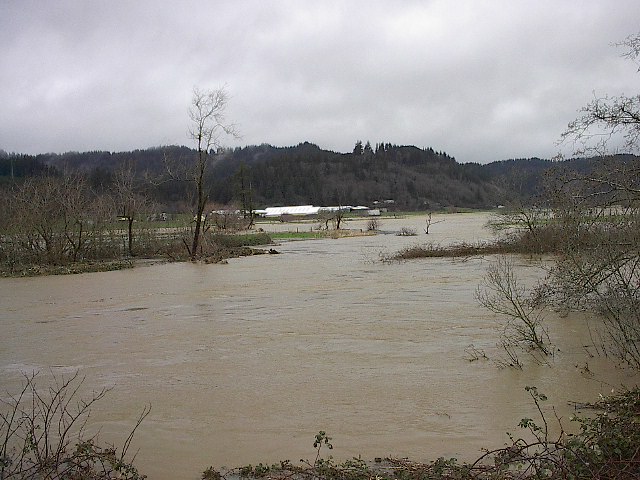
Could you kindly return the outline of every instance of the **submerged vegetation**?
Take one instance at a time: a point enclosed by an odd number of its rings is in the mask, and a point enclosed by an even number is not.
[[[384,261],[398,261],[425,258],[456,258],[489,255],[511,254],[533,256],[556,254],[560,252],[564,241],[569,233],[563,225],[553,224],[534,224],[531,229],[521,229],[518,224],[513,223],[508,231],[503,235],[491,241],[487,241],[471,243],[456,243],[448,245],[441,245],[430,243],[419,245],[408,246],[399,251],[384,257]],[[490,224],[502,216],[508,214],[498,213],[490,219]]]

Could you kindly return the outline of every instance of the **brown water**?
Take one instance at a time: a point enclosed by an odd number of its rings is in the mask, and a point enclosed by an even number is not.
[[[283,253],[232,260],[228,265],[164,264],[123,271],[65,276],[0,280],[0,387],[14,393],[20,385],[21,373],[40,369],[43,382],[48,375],[77,372],[86,377],[85,391],[113,386],[106,400],[98,405],[91,420],[102,426],[101,439],[121,444],[145,404],[152,404],[152,412],[139,429],[134,446],[140,449],[136,464],[152,479],[196,479],[205,468],[314,457],[313,436],[321,429],[333,436],[334,457],[398,455],[424,461],[442,455],[473,459],[483,446],[501,446],[520,418],[536,414],[523,387],[535,384],[565,418],[571,413],[567,400],[592,400],[613,387],[638,381],[601,358],[589,358],[582,346],[591,343],[582,318],[549,318],[552,339],[560,349],[551,366],[528,365],[523,371],[497,368],[494,360],[469,362],[464,349],[471,344],[497,359],[498,319],[478,306],[473,296],[490,259],[480,258],[463,261],[435,259],[383,264],[378,254],[429,241],[442,244],[488,238],[483,214],[439,216],[444,222],[432,225],[429,237],[423,233],[423,219],[384,220],[381,229],[392,233],[407,225],[421,233],[418,237],[379,236],[283,243],[276,248]],[[541,275],[541,270],[525,259],[518,259],[520,275],[530,283]],[[364,228],[364,222],[349,222],[347,228]],[[581,373],[586,361],[592,376]]]

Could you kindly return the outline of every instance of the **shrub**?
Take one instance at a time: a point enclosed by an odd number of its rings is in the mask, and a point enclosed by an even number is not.
[[[54,377],[52,386],[42,390],[36,386],[36,374],[26,376],[22,390],[17,395],[1,401],[5,408],[0,414],[0,479],[49,479],[53,480],[72,479],[116,479],[136,480],[144,478],[130,461],[125,459],[137,428],[151,410],[146,406],[119,453],[115,447],[98,445],[96,436],[87,437],[85,427],[93,406],[107,394],[108,390],[104,389],[87,399],[78,398],[78,392],[83,382],[77,373],[70,378]]]
[[[261,232],[260,233],[242,234],[229,235],[221,234],[212,234],[209,238],[210,241],[222,247],[228,248],[267,245],[273,243],[271,238],[267,233]]]
[[[399,236],[415,236],[417,235],[416,230],[415,228],[406,227],[402,227],[400,231],[396,234]]]
[[[378,218],[372,217],[374,218],[369,218],[367,222],[367,228],[366,226],[367,231],[378,231],[380,227],[380,222]]]

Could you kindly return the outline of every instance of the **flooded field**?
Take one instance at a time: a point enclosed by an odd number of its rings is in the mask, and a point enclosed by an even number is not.
[[[560,350],[549,366],[529,364],[523,371],[497,367],[500,320],[479,306],[473,297],[491,258],[463,260],[433,259],[390,264],[379,262],[380,255],[429,241],[442,244],[491,238],[484,214],[443,215],[425,236],[424,217],[382,220],[382,235],[283,243],[275,247],[281,253],[230,260],[227,265],[162,264],[122,271],[65,276],[0,280],[0,385],[3,392],[17,392],[22,374],[40,370],[43,384],[49,375],[79,373],[85,377],[84,392],[112,386],[112,392],[95,408],[92,423],[101,426],[100,438],[121,445],[145,404],[153,409],[136,434],[137,464],[150,479],[197,479],[205,468],[314,457],[313,436],[321,429],[333,437],[334,457],[397,455],[425,461],[442,455],[474,459],[482,447],[501,446],[522,417],[536,415],[523,387],[534,384],[565,419],[571,411],[569,400],[589,401],[619,385],[638,381],[604,359],[588,355],[590,340],[585,318],[548,316],[551,337]],[[518,257],[518,273],[531,284],[543,274],[537,263]],[[469,361],[468,346],[485,351],[490,360]],[[417,237],[402,237],[393,234],[405,226],[416,229]],[[365,229],[365,220],[348,222],[346,228]],[[266,231],[291,227],[278,224],[263,224]]]

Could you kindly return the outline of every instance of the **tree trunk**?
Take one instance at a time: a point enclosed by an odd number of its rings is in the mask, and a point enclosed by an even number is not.
[[[195,228],[192,245],[191,254],[191,259],[193,260],[197,257],[200,244],[200,236],[202,228],[202,219],[206,202],[206,197],[204,193],[204,176],[206,165],[206,153],[199,147],[198,156],[198,176],[196,181],[197,195],[197,203],[195,224]]]
[[[201,217],[200,210],[198,207],[197,211],[195,227],[191,251],[191,260],[195,259],[197,255],[197,250],[199,246],[199,241],[201,226]]]
[[[131,215],[130,217],[127,217],[128,225],[128,252],[130,256],[133,256],[133,227],[132,229],[134,219]]]

